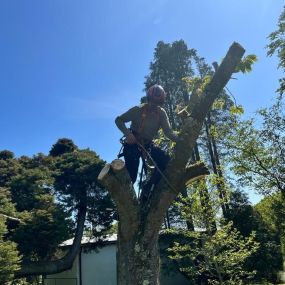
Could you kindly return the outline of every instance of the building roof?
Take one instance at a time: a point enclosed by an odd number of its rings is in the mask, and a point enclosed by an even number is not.
[[[93,244],[100,241],[106,243],[113,243],[117,241],[117,234],[111,234],[113,235],[108,235],[104,237],[97,238],[93,238],[85,236],[83,236],[81,241],[81,245]],[[69,239],[60,244],[61,247],[68,246],[72,245],[74,238],[70,239]]]

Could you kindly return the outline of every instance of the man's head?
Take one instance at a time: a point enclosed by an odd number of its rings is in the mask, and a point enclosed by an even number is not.
[[[166,93],[161,85],[155,84],[149,88],[147,92],[147,96],[148,102],[158,105],[162,105],[164,103],[166,95]]]

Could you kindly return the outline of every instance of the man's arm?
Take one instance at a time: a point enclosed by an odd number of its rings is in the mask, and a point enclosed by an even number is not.
[[[163,109],[161,109],[161,126],[165,135],[171,140],[176,142],[178,141],[178,137],[173,131],[171,128],[168,117],[165,110]]]
[[[126,123],[129,122],[131,122],[135,117],[139,109],[137,106],[130,109],[126,112],[119,116],[115,119],[115,122],[117,126],[125,136],[127,140],[127,143],[132,144],[136,142],[136,140],[134,136],[131,132],[129,128],[126,127]]]
[[[126,123],[129,122],[131,122],[134,118],[136,111],[137,113],[138,107],[133,107],[126,112],[119,116],[115,119],[115,122],[117,126],[122,133],[126,136],[132,132],[126,127]]]

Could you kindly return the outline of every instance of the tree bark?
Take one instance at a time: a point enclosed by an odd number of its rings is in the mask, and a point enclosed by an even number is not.
[[[15,277],[18,278],[30,276],[41,275],[55,274],[56,273],[62,272],[71,268],[73,264],[75,258],[80,250],[84,227],[85,220],[86,216],[87,206],[87,199],[86,195],[82,199],[79,208],[77,218],[77,225],[74,239],[72,245],[64,257],[60,259],[52,261],[44,261],[26,262],[22,264],[20,270],[15,273]]]
[[[186,170],[190,152],[194,147],[207,114],[216,98],[230,79],[233,72],[240,61],[245,51],[239,44],[234,43],[230,48],[226,56],[217,70],[214,75],[203,94],[199,96],[192,93],[187,109],[190,116],[185,119],[182,128],[180,136],[175,148],[173,158],[164,172],[164,177],[155,187],[149,199],[146,203],[140,203],[137,198],[129,176],[122,161],[117,160],[105,166],[98,178],[101,182],[109,191],[117,207],[119,216],[118,245],[118,285],[159,285],[159,262],[158,237],[165,213],[175,198],[184,187],[189,178],[194,179],[201,176],[199,171],[194,173],[195,166],[191,169]]]

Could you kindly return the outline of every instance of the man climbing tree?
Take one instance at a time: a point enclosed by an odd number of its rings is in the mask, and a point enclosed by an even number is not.
[[[189,150],[193,149],[199,135],[205,119],[214,101],[223,89],[240,62],[245,51],[239,44],[234,43],[230,48],[227,54],[211,79],[203,88],[199,94],[194,92],[191,96],[186,108],[188,114],[183,123],[179,137],[174,150],[174,155],[167,165],[163,173],[166,179],[162,179],[156,184],[148,203],[140,203],[137,198],[130,177],[123,161],[121,160],[115,160],[110,164],[106,164],[100,173],[98,179],[109,191],[117,207],[118,213],[120,218],[118,228],[118,252],[117,261],[118,285],[159,285],[160,264],[159,257],[158,239],[161,226],[165,213],[173,201],[187,182],[191,181],[207,174],[208,172],[204,165],[198,164],[189,166]]]
[[[147,103],[132,108],[122,115],[117,117],[115,121],[119,129],[122,131],[126,138],[124,142],[123,155],[125,159],[126,167],[133,183],[136,181],[138,170],[140,157],[150,158],[155,164],[155,168],[151,176],[145,184],[144,184],[141,196],[142,200],[146,200],[153,185],[157,184],[161,177],[161,173],[160,172],[164,170],[170,158],[169,155],[160,148],[154,145],[152,140],[157,134],[159,129],[162,128],[166,136],[171,140],[176,141],[177,137],[171,129],[168,117],[165,111],[161,106],[165,102],[166,93],[162,86],[156,84],[150,87],[147,92]],[[131,126],[129,130],[124,123],[131,122]]]

